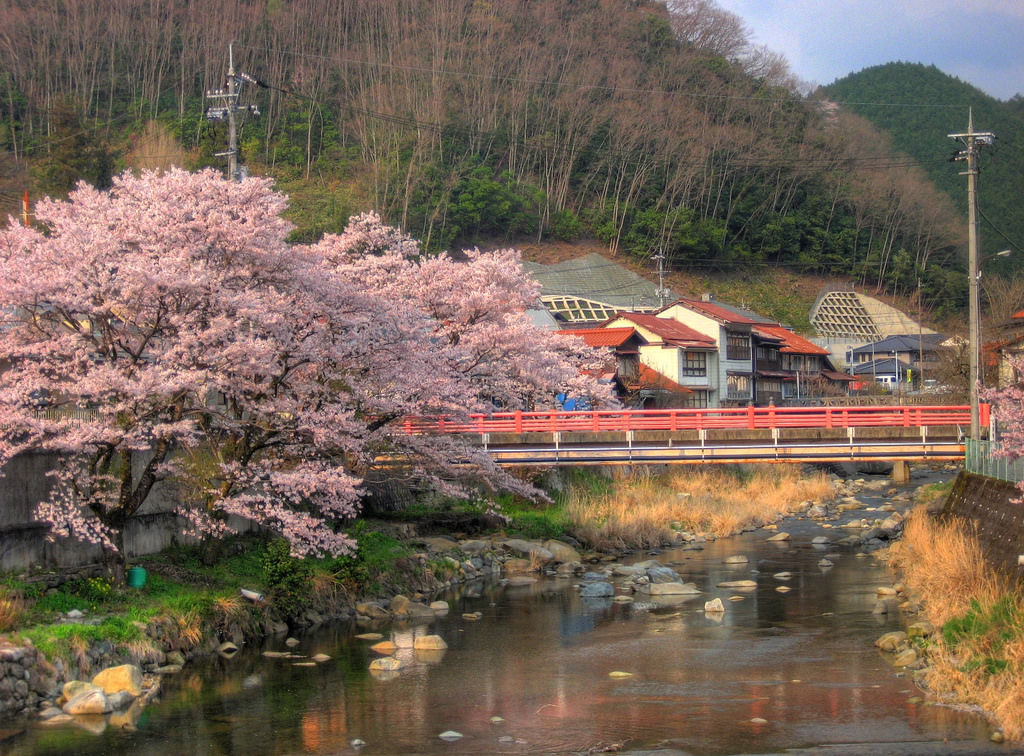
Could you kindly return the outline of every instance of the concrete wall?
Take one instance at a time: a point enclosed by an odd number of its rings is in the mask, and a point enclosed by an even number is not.
[[[1018,574],[1018,556],[1024,553],[1024,504],[1015,501],[1021,498],[1021,491],[1012,483],[961,471],[944,505],[942,512],[944,516],[955,516],[975,524],[979,539],[991,564],[1007,572]]]
[[[48,497],[52,480],[45,474],[56,467],[57,457],[49,453],[27,453],[18,456],[2,468],[0,480],[0,570],[37,569],[66,569],[102,561],[102,550],[98,546],[66,538],[48,540],[48,527],[34,519],[34,510],[37,504]],[[139,512],[130,520],[125,532],[125,545],[128,557],[155,553],[176,544],[196,542],[194,538],[182,534],[182,521],[172,512],[179,496],[172,484],[158,483]],[[229,523],[241,531],[254,527],[247,521],[234,518]]]

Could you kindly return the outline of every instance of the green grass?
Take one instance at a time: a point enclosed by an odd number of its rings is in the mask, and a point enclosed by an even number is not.
[[[38,625],[27,628],[19,633],[21,637],[29,639],[47,658],[52,659],[60,657],[73,659],[80,650],[94,643],[106,641],[117,647],[135,643],[140,645],[149,644],[148,640],[140,628],[127,616],[112,616],[95,625],[81,624],[60,624]]]

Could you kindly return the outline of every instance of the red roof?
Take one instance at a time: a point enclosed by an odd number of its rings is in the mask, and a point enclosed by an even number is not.
[[[623,312],[615,316],[612,320],[625,319],[654,334],[667,344],[674,346],[707,349],[715,349],[716,345],[713,339],[677,321],[665,318],[659,318],[653,315],[629,312]]]
[[[757,324],[763,324],[765,320],[756,320],[743,316],[724,307],[720,306],[713,302],[698,300],[681,299],[675,303],[709,316],[723,323],[746,324],[752,325]]]
[[[571,335],[581,337],[590,347],[620,347],[636,333],[632,327],[616,327],[611,328],[567,329],[557,331],[561,335]]]
[[[780,352],[787,353],[818,355],[829,355],[828,350],[817,345],[805,338],[796,334],[780,325],[768,325],[758,324],[757,330],[766,332],[772,336],[783,341],[784,346],[780,348]]]

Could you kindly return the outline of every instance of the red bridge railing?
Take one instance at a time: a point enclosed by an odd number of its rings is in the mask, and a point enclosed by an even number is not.
[[[966,405],[947,405],[925,406],[902,405],[897,406],[816,407],[755,407],[737,408],[580,411],[502,412],[487,414],[473,414],[467,418],[406,418],[405,426],[406,433],[489,433],[618,432],[647,430],[666,431],[689,430],[801,428],[812,429],[839,429],[855,427],[913,427],[970,425],[970,408]],[[988,426],[990,407],[983,403],[980,407],[980,425]]]

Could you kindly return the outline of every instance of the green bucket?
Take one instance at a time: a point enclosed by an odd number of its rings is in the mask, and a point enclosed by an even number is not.
[[[144,568],[136,566],[131,568],[127,572],[127,585],[133,588],[140,589],[145,586],[146,578],[146,571]]]

